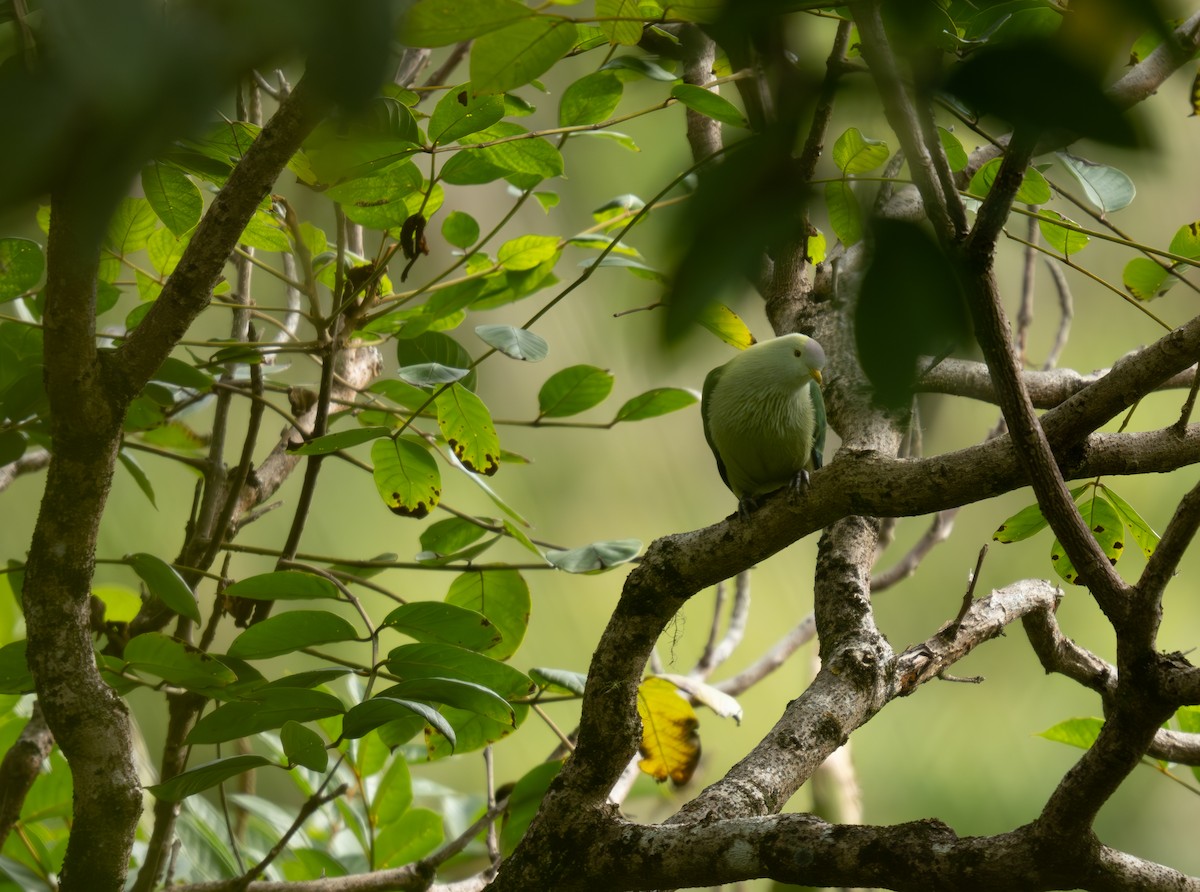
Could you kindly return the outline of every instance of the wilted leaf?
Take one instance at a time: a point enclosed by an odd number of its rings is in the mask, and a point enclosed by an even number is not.
[[[693,709],[670,682],[659,678],[647,678],[638,688],[638,710],[643,726],[642,735],[640,769],[660,783],[670,778],[676,785],[682,785],[690,780],[699,761],[701,749],[698,731],[699,722]]]

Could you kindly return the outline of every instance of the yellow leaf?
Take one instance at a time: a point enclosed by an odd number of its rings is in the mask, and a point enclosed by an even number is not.
[[[638,710],[643,726],[640,769],[662,783],[669,777],[677,786],[689,781],[699,761],[701,746],[697,730],[699,722],[694,710],[672,683],[660,678],[648,678],[639,685]]]

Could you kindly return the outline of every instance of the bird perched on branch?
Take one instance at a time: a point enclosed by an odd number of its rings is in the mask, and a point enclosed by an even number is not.
[[[701,413],[706,439],[714,454],[720,476],[739,500],[738,513],[744,516],[757,507],[758,498],[788,485],[800,492],[808,483],[808,472],[821,468],[826,432],[826,414],[820,387],[826,355],[818,342],[802,334],[789,334],[753,345],[707,375],[703,387]]]

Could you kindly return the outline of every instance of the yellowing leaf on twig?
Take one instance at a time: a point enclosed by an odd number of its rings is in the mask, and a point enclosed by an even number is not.
[[[648,678],[639,685],[638,710],[643,726],[640,769],[661,783],[669,778],[678,786],[690,780],[698,763],[701,751],[700,739],[697,730],[699,722],[693,709],[671,682],[660,678]]]

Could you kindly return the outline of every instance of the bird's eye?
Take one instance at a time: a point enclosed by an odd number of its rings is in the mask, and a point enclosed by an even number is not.
[[[794,356],[798,358],[802,356],[802,350],[798,349],[797,349],[795,350],[794,351]]]

